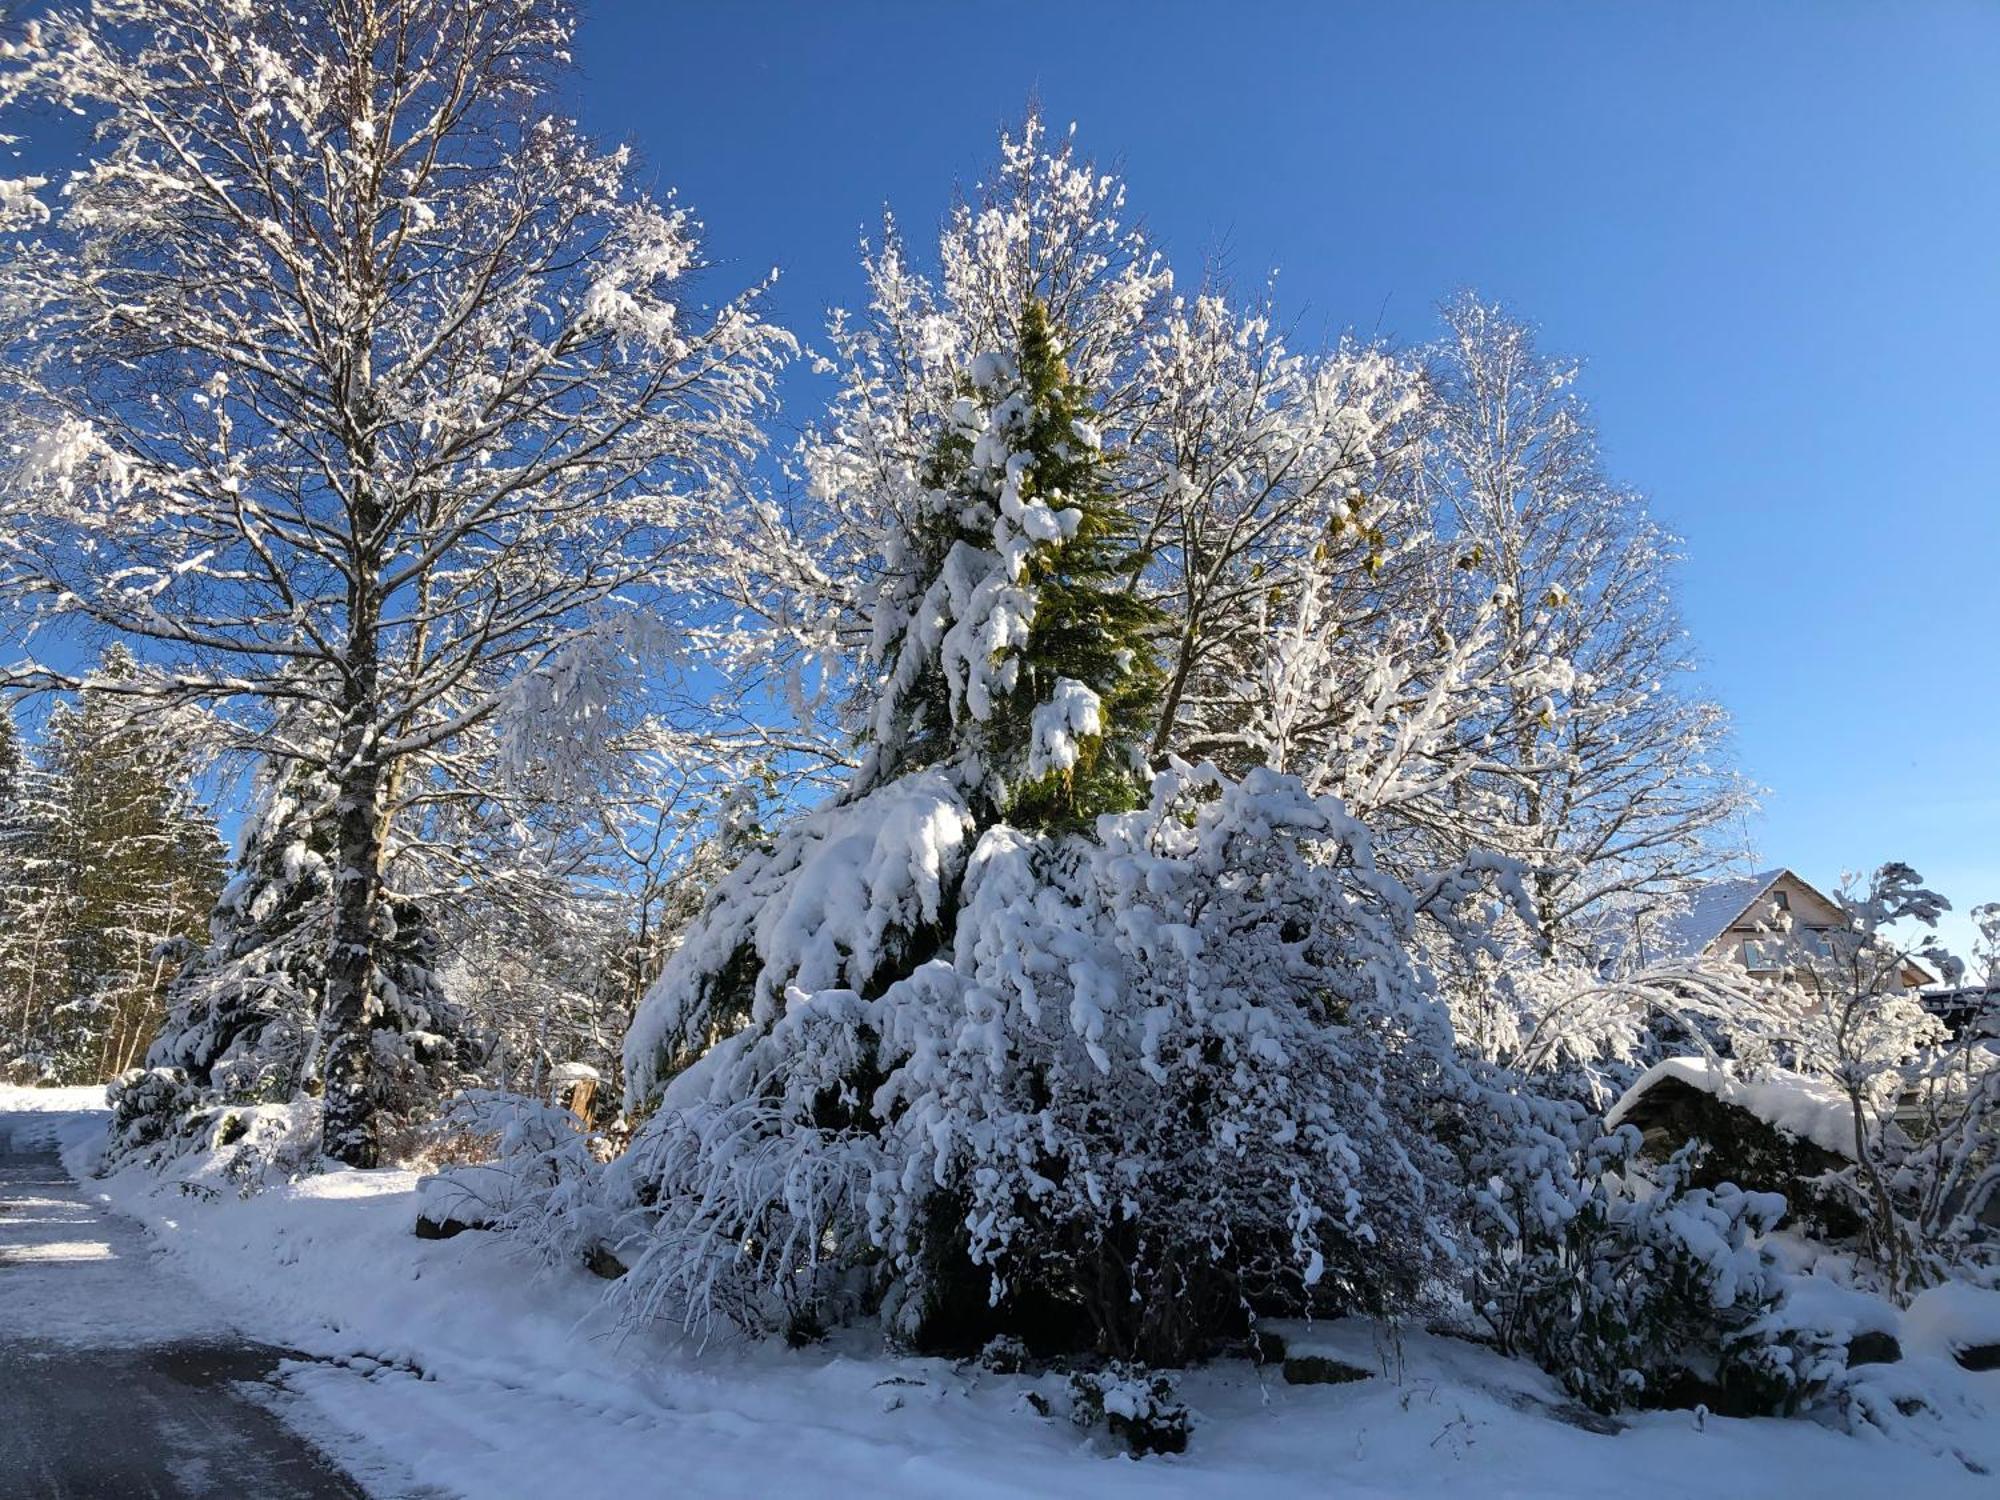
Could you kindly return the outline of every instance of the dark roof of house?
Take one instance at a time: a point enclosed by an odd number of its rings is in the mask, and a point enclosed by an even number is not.
[[[1917,996],[1922,1006],[1942,1022],[1955,1038],[1988,1034],[2000,1036],[2000,983],[1963,985],[1955,987],[1926,989]]]
[[[1687,907],[1664,920],[1646,939],[1650,957],[1669,959],[1696,957],[1739,921],[1783,877],[1799,878],[1783,867],[1761,873],[1712,882],[1689,893]]]

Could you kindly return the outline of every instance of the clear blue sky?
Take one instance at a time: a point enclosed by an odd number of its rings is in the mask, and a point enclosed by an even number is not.
[[[1770,792],[1749,836],[1759,856],[1823,882],[1891,857],[1909,860],[1961,908],[2000,895],[2000,163],[2000,7],[1993,4],[1103,4],[704,4],[595,0],[580,32],[581,113],[596,133],[633,142],[660,184],[679,188],[740,280],[779,266],[778,315],[809,336],[829,303],[859,301],[854,243],[888,204],[914,234],[942,214],[954,183],[974,181],[1032,91],[1092,154],[1125,170],[1134,206],[1186,276],[1218,252],[1248,288],[1275,266],[1282,303],[1315,336],[1354,327],[1414,343],[1431,335],[1434,302],[1469,284],[1539,322],[1549,347],[1582,355],[1610,466],[1687,539],[1684,604],[1710,689],[1735,714],[1739,764]]]

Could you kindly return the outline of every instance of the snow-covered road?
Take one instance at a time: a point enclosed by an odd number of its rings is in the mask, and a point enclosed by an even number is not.
[[[256,1496],[279,1500],[356,1500],[363,1494],[248,1394],[269,1376],[286,1352],[235,1337],[226,1316],[156,1255],[142,1226],[98,1202],[67,1175],[58,1159],[52,1128],[68,1116],[0,1112],[0,1496],[119,1500],[158,1497]]]

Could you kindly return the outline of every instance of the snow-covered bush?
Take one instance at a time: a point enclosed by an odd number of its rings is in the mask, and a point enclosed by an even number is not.
[[[1781,1316],[1788,1278],[1761,1240],[1784,1216],[1785,1200],[1777,1194],[1689,1186],[1703,1146],[1692,1142],[1648,1178],[1635,1167],[1639,1133],[1629,1125],[1599,1136],[1586,1121],[1572,1130],[1573,1151],[1550,1150],[1551,1135],[1516,1151],[1480,1197],[1486,1225],[1486,1252],[1475,1289],[1476,1308],[1504,1352],[1528,1354],[1593,1409],[1704,1403],[1716,1410],[1744,1414],[1790,1411],[1841,1371],[1845,1355],[1806,1321]]]
[[[138,1164],[162,1173],[175,1172],[184,1190],[209,1197],[226,1189],[246,1197],[274,1182],[290,1181],[318,1164],[318,1105],[314,1102],[236,1106],[221,1103],[175,1068],[131,1069],[106,1088],[112,1115],[110,1136],[100,1167],[103,1172]]]
[[[1254,1312],[1394,1311],[1414,1305],[1441,1267],[1456,1207],[1449,1159],[1427,1116],[1463,1096],[1446,1017],[1404,955],[1415,898],[1373,869],[1366,832],[1290,778],[1175,766],[1156,779],[1147,809],[1100,818],[1094,838],[993,826],[975,840],[941,777],[919,776],[809,819],[766,860],[749,861],[690,938],[662,981],[635,1037],[659,1059],[711,1022],[715,987],[734,974],[752,999],[747,1021],[673,1079],[614,1177],[651,1226],[629,1287],[652,1307],[728,1314],[774,1329],[849,1297],[886,1292],[895,1329],[919,1346],[973,1350],[1003,1330],[1047,1347],[1082,1342],[1114,1355],[1175,1363],[1246,1331]],[[950,923],[934,955],[912,964],[911,936]],[[638,1050],[631,1071],[643,1096],[662,1065]],[[901,965],[886,963],[888,933],[904,945]]]
[[[1077,1373],[1070,1378],[1071,1420],[1080,1427],[1105,1426],[1112,1436],[1125,1444],[1133,1456],[1185,1452],[1191,1426],[1190,1412],[1179,1399],[1171,1377],[1116,1364],[1105,1371]]]
[[[597,1183],[606,1149],[601,1138],[589,1134],[574,1113],[527,1096],[478,1089],[453,1098],[437,1128],[460,1137],[490,1139],[493,1144],[491,1160],[457,1162],[420,1181],[419,1214],[433,1224],[509,1231],[550,1264],[586,1261],[594,1251],[616,1252],[614,1227],[603,1210]]]
[[[107,1158],[124,1158],[140,1153],[180,1133],[200,1103],[201,1093],[178,1068],[154,1067],[128,1070],[106,1087],[106,1098],[112,1116]]]
[[[314,1099],[289,1103],[215,1108],[206,1115],[212,1125],[205,1156],[195,1159],[195,1171],[182,1179],[184,1191],[229,1189],[246,1198],[266,1187],[291,1182],[322,1167],[320,1144],[321,1104]]]

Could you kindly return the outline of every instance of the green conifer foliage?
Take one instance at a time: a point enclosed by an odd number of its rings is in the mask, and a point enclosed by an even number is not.
[[[114,686],[137,670],[128,651],[112,647],[75,703],[61,705],[50,719],[36,766],[27,765],[17,749],[0,749],[0,870],[11,871],[2,907],[11,937],[0,945],[0,1008],[18,1020],[6,1049],[9,1071],[57,1083],[103,1082],[137,1062],[160,1022],[178,947],[196,936],[220,885],[221,850],[213,823],[193,797],[189,756],[173,735],[127,716]]]
[[[266,767],[242,836],[235,875],[213,907],[207,945],[194,951],[171,982],[169,1015],[147,1058],[151,1066],[180,1068],[198,1088],[233,1102],[287,1102],[318,1089],[325,1030],[326,953],[331,922],[335,848],[333,783],[307,763]],[[375,1001],[369,1016],[376,1065],[372,1087],[391,1120],[419,1115],[435,1104],[449,1070],[461,1060],[463,1020],[444,995],[433,972],[439,940],[420,904],[385,891],[377,922],[381,942]]]
[[[1022,317],[1019,390],[1028,405],[1027,429],[1017,448],[1032,460],[1020,486],[1023,500],[1040,500],[1058,513],[1075,511],[1077,521],[1064,539],[1035,547],[1027,555],[1022,576],[1036,596],[1027,642],[1018,653],[1019,679],[994,727],[993,739],[1012,791],[1007,817],[1017,825],[1043,827],[1086,822],[1102,812],[1127,810],[1140,800],[1144,784],[1143,737],[1154,715],[1161,683],[1152,640],[1164,623],[1163,614],[1137,592],[1136,576],[1143,563],[1130,513],[1116,492],[1116,467],[1102,450],[1087,393],[1071,379],[1043,304],[1031,300]],[[1061,719],[1066,681],[1086,688],[1097,700],[1098,731],[1078,733],[1074,765],[1045,768],[1035,745]]]
[[[32,771],[26,762],[18,731],[5,707],[0,705],[0,1078],[33,1081],[39,1071],[27,1064],[34,1042],[38,898],[33,818],[29,800]]]
[[[1071,378],[1044,306],[1031,301],[1023,312],[1018,350],[975,360],[954,419],[924,468],[922,498],[898,563],[907,593],[886,602],[899,627],[876,721],[877,770],[887,776],[941,764],[963,768],[984,815],[1036,830],[1083,826],[1098,814],[1135,806],[1147,779],[1140,748],[1161,686],[1152,639],[1164,616],[1136,590],[1142,561],[1129,514],[1117,492],[1117,464],[1103,452],[1088,393]]]

